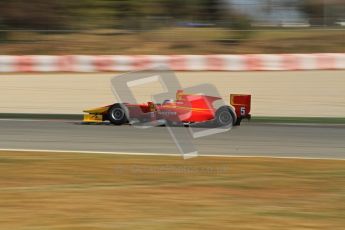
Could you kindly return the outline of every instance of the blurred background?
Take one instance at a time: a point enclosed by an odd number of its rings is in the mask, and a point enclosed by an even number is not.
[[[122,229],[164,229],[175,230],[242,229],[261,230],[291,229],[306,230],[345,230],[345,166],[344,161],[345,137],[345,0],[0,0],[0,149],[0,196],[0,229],[70,229]],[[115,99],[109,82],[122,71],[131,71],[162,63],[185,71],[174,71],[183,89],[208,84],[217,89],[226,102],[230,100],[229,93],[252,94],[252,121],[228,132],[205,138],[192,140],[201,155],[216,153],[218,157],[199,157],[185,162],[181,157],[144,156],[145,153],[178,153],[175,143],[164,127],[153,129],[136,129],[129,126],[118,127],[80,125],[82,110],[113,104]],[[152,101],[152,95],[166,91],[158,81],[131,88],[138,102]],[[176,59],[134,56],[138,54],[270,54],[294,53],[298,55],[246,55],[242,57],[180,57]],[[96,56],[29,57],[24,55],[69,55],[87,54]],[[245,156],[259,155],[268,157],[219,158],[219,154]],[[209,171],[209,167],[227,170],[219,174]],[[108,151],[113,154],[91,154],[91,151]],[[302,53],[342,53],[332,54],[299,55]],[[71,115],[79,121],[65,121]],[[21,152],[13,152],[8,149],[25,149]],[[130,171],[142,167],[148,171]],[[116,57],[100,57],[96,55],[113,55]],[[224,65],[230,71],[220,71]],[[84,149],[89,154],[77,154]]]
[[[42,0],[0,0],[0,46],[1,54],[9,54],[13,55],[24,54],[199,54],[284,53],[341,52],[345,52],[345,0],[187,0],[148,0],[144,1],[134,0],[54,0],[50,1]]]

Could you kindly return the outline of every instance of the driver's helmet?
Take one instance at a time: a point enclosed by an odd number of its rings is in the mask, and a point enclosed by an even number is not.
[[[167,99],[163,101],[163,105],[168,104],[170,104],[174,102],[175,101],[171,99]]]

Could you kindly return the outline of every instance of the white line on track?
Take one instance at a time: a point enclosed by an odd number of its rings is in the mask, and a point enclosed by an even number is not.
[[[100,154],[119,155],[142,156],[171,156],[175,157],[178,156],[182,157],[182,154],[166,153],[167,154],[161,153],[150,153],[128,152],[114,152],[92,151],[87,151],[65,150],[53,150],[31,149],[1,149],[0,147],[0,151],[17,152],[30,152],[53,153],[65,153],[88,154]],[[214,157],[237,158],[261,158],[284,159],[291,159],[314,160],[341,160],[341,161],[345,160],[345,158],[330,158],[314,157],[282,156],[276,156],[254,155],[224,155],[214,154],[216,155],[208,154],[197,155],[203,157]]]

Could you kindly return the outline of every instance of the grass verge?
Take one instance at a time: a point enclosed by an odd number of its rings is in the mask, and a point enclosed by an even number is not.
[[[251,119],[252,122],[263,123],[302,123],[309,124],[307,123],[324,124],[345,124],[345,118],[339,117],[279,117],[260,116],[256,116]]]
[[[259,116],[253,116],[250,122],[259,123],[300,123],[313,124],[311,123],[320,124],[345,124],[345,117],[281,117]],[[0,113],[0,119],[43,119],[66,120],[83,120],[83,114],[40,114],[22,113],[24,114],[18,113]]]
[[[201,157],[183,161],[180,157],[79,154],[69,154],[0,152],[0,229],[43,229],[47,230],[64,229],[74,230],[81,229],[183,229],[251,229],[255,230],[286,229],[343,229],[345,222],[343,217],[345,198],[345,161],[254,158],[223,158]]]
[[[118,55],[157,54],[240,54],[263,53],[316,53],[321,52],[333,53],[344,52],[344,29],[337,27],[325,29],[302,28],[304,29],[289,28],[265,28],[255,28],[249,31],[229,30],[222,28],[179,28],[169,27],[160,29],[134,33],[115,33],[103,33],[97,30],[86,33],[68,33],[64,34],[48,33],[41,33],[21,31],[13,31],[8,33],[8,41],[4,43],[0,44],[2,54],[7,55],[39,54],[46,55],[73,54],[85,54],[90,55],[94,54],[109,55],[120,54]]]

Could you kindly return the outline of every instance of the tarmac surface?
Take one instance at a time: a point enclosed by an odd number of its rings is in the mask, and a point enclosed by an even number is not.
[[[141,153],[180,154],[166,127],[157,127],[145,129],[140,129],[129,125],[121,126],[114,126],[109,124],[95,125],[86,125],[76,121],[40,120],[27,120],[1,119],[0,124],[0,149],[52,150],[79,151],[116,152]],[[229,131],[205,137],[194,139],[192,142],[201,155],[269,156],[274,157],[328,158],[337,159],[345,159],[345,125],[291,124],[268,124],[244,122],[240,127],[234,127]],[[188,129],[184,126],[177,129]]]

